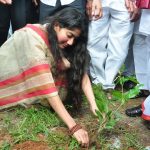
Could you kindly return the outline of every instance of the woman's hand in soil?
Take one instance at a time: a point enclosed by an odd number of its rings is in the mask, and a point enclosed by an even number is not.
[[[90,109],[95,116],[97,116],[96,111],[97,109],[98,111],[98,108],[96,104],[95,103],[92,105],[90,105]]]
[[[75,137],[79,144],[81,144],[82,147],[86,147],[86,149],[89,145],[89,139],[87,131],[84,130],[84,129],[80,129],[76,131],[73,135]]]
[[[96,110],[98,110],[95,99],[91,84],[88,74],[85,74],[83,77],[82,84],[82,88],[85,95],[90,105],[90,108],[94,115],[96,115],[95,109]]]

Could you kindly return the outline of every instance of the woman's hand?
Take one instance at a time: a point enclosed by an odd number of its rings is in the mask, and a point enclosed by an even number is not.
[[[95,116],[97,116],[96,111],[97,109],[98,111],[98,108],[96,104],[94,102],[93,106],[91,103],[90,108],[90,109]]]
[[[82,127],[75,123],[74,119],[73,119],[67,111],[62,102],[60,99],[60,98],[57,94],[57,96],[50,97],[48,100],[50,104],[55,111],[68,127],[71,132],[71,136],[72,134],[76,139],[81,145],[81,146],[86,147],[88,147],[89,143],[89,139],[88,134],[83,128],[82,130]]]
[[[87,148],[89,145],[89,139],[87,131],[84,130],[84,129],[80,129],[76,131],[73,135],[75,137],[79,144],[81,144],[81,146]]]
[[[95,110],[98,110],[98,107],[97,107],[94,95],[91,84],[90,80],[87,74],[87,73],[83,76],[82,83],[82,88],[85,95],[90,105],[90,108],[93,113],[93,114],[97,116]]]
[[[0,3],[7,4],[12,4],[12,0],[0,0]]]

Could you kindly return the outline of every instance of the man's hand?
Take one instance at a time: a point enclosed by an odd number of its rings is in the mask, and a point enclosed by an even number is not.
[[[12,0],[0,0],[0,3],[7,4],[12,4]]]
[[[137,9],[136,2],[135,0],[125,0],[125,5],[127,9],[130,14],[130,19],[133,23],[134,22],[138,20],[140,16],[140,11],[138,7]]]
[[[97,20],[102,17],[102,6],[100,0],[87,0],[86,9],[87,15],[88,15],[90,20]]]
[[[36,5],[34,6],[38,6],[39,0],[32,0],[32,2]]]

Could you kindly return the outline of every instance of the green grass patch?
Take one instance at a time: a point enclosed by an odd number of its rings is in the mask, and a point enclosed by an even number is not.
[[[60,126],[60,121],[56,115],[57,114],[53,113],[49,110],[43,107],[41,107],[37,108],[33,107],[29,109],[20,108],[16,108],[14,112],[13,110],[13,114],[16,118],[15,120],[10,118],[9,117],[5,119],[5,123],[7,124],[7,128],[9,132],[13,138],[14,139],[14,143],[17,143],[22,141],[31,140],[37,141],[37,134],[40,133],[44,134],[44,136],[48,136],[50,127]]]

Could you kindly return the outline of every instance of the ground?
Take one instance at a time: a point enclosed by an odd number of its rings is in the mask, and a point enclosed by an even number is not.
[[[150,135],[150,131],[144,126],[143,121],[139,117],[133,118],[128,117],[124,114],[124,110],[129,107],[136,106],[142,102],[142,99],[130,99],[119,111],[120,119],[113,129],[109,130],[105,130],[98,134],[98,122],[97,118],[93,117],[91,113],[87,104],[84,104],[82,110],[77,115],[73,114],[76,122],[78,122],[88,131],[90,139],[90,143],[89,150],[107,150],[111,149],[128,150],[141,150],[145,148],[150,148],[150,141],[149,139]],[[18,117],[22,115],[19,111],[18,115],[15,114],[16,109],[11,110],[7,110],[0,112],[0,149],[3,150],[67,150],[86,149],[80,147],[75,140],[70,137],[67,129],[65,125],[60,121],[53,121],[58,123],[51,127],[48,127],[50,130],[44,133],[42,129],[36,129],[36,139],[32,133],[32,136],[29,136],[33,131],[38,123],[37,119],[33,130],[31,126],[26,127],[31,129],[29,132],[28,130],[23,133],[18,131],[19,129],[14,128],[19,128],[22,130],[26,130],[26,128],[22,128],[25,121],[30,120],[27,116],[20,119],[20,117]],[[18,127],[15,127],[20,120],[21,122]],[[48,129],[43,126],[40,128],[45,128],[46,131]],[[37,113],[39,108],[36,107]],[[48,113],[53,113],[48,110]],[[31,107],[27,109],[32,109]],[[24,119],[23,122],[21,119]],[[35,120],[36,116],[34,116]],[[115,110],[115,105],[114,108]],[[43,111],[43,107],[42,110]]]

